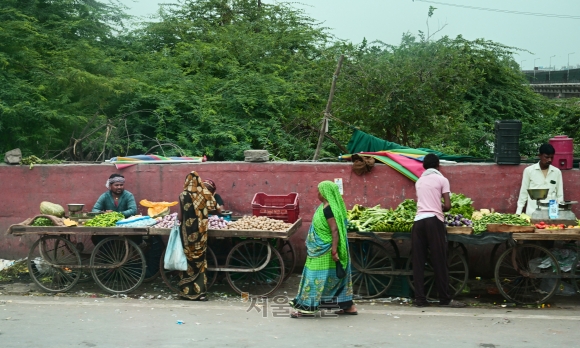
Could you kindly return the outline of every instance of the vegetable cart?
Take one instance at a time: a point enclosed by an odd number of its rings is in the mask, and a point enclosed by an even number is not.
[[[73,227],[57,226],[41,227],[14,225],[7,232],[15,236],[34,236],[38,237],[30,249],[27,260],[30,276],[41,289],[48,292],[67,292],[78,282],[92,278],[105,291],[115,294],[128,293],[138,288],[145,279],[146,261],[144,253],[135,242],[131,240],[132,236],[152,236],[169,235],[170,229],[118,227]],[[293,266],[294,252],[288,240],[300,227],[303,220],[299,219],[284,232],[262,231],[208,230],[208,236],[222,238],[242,237],[247,239],[235,245],[228,254],[225,266],[217,265],[217,259],[209,246],[207,250],[207,268],[208,288],[214,281],[218,272],[226,272],[226,279],[237,293],[247,292],[253,295],[266,296],[276,290],[284,280],[285,267]],[[162,254],[160,268],[162,278],[171,289],[178,292],[175,272],[164,271]],[[92,250],[84,245],[93,236],[108,236],[100,241]],[[274,238],[278,241],[275,246],[269,241]],[[91,254],[80,254],[85,250],[89,250]],[[284,258],[278,250],[286,254]],[[285,258],[289,264],[285,266]]]
[[[522,304],[536,304],[548,301],[558,288],[562,279],[569,279],[580,292],[580,269],[574,264],[569,272],[562,272],[557,259],[549,250],[532,241],[580,241],[580,230],[555,230],[551,233],[541,230],[525,233],[514,233],[506,232],[471,235],[469,229],[460,228],[448,228],[448,240],[450,244],[448,260],[451,296],[458,295],[466,285],[468,278],[468,269],[465,244],[495,244],[491,257],[496,284],[499,291],[507,301]],[[395,276],[405,276],[413,289],[411,257],[405,265],[396,265],[393,255],[398,258],[398,251],[393,240],[410,240],[410,233],[377,232],[373,233],[357,232],[349,234],[350,251],[352,263],[353,285],[355,294],[363,298],[375,298],[385,293],[393,283]],[[428,262],[425,269],[425,280],[426,294],[429,299],[437,299],[433,270]],[[497,261],[493,262],[499,246],[506,246]],[[577,246],[572,246],[573,251],[577,252]]]

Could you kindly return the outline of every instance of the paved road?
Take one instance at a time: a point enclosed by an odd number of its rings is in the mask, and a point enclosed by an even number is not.
[[[183,301],[119,299],[115,298],[99,298],[0,296],[0,347],[182,347],[191,346],[214,347],[300,347],[308,345],[322,347],[500,347],[576,347],[580,339],[580,310],[575,307],[545,310],[470,308],[460,310],[434,307],[422,309],[394,304],[359,304],[360,315],[334,318],[311,318],[291,319],[282,312],[283,318],[272,317],[279,309],[269,307],[264,318],[263,307],[257,306],[262,312],[258,313],[255,308],[248,312],[249,304],[238,301],[200,303]],[[182,320],[184,324],[178,325],[177,320]]]

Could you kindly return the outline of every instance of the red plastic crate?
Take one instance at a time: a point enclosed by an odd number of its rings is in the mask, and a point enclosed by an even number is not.
[[[252,210],[254,216],[265,216],[274,219],[283,220],[284,222],[293,223],[299,218],[299,206],[298,193],[293,192],[287,195],[268,195],[262,192],[256,193],[252,201]]]

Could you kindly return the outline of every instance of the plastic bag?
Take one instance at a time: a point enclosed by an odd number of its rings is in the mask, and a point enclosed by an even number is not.
[[[146,227],[155,225],[157,222],[156,220],[151,218],[148,216],[134,216],[136,217],[131,217],[126,219],[120,220],[116,222],[116,226],[121,227]]]
[[[188,266],[186,256],[183,249],[182,242],[180,236],[180,227],[176,225],[172,228],[167,245],[164,260],[164,268],[168,270],[186,271]]]

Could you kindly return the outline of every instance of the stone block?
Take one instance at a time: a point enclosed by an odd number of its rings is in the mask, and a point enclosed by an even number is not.
[[[269,159],[269,152],[266,150],[246,150],[245,152],[244,150],[245,161],[248,162],[267,162]]]

